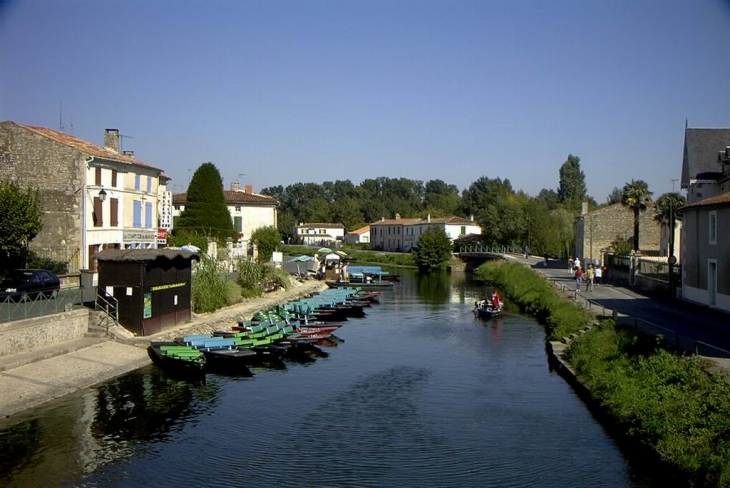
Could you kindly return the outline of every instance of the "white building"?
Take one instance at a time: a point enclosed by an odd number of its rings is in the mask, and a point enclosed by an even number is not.
[[[239,241],[247,241],[256,230],[263,227],[277,227],[277,209],[278,201],[272,197],[254,193],[252,185],[247,185],[243,190],[238,183],[233,183],[230,190],[223,190],[226,205],[231,215],[234,228],[239,234]],[[184,211],[187,198],[187,193],[180,193],[172,195],[172,217],[177,217]]]
[[[347,233],[344,237],[345,242],[353,244],[362,243],[370,243],[370,226],[368,225]]]
[[[344,240],[345,230],[345,226],[340,223],[301,223],[294,228],[294,234],[297,242],[301,242],[306,245],[329,245]]]
[[[370,236],[371,249],[400,252],[408,252],[417,245],[421,235],[431,228],[441,228],[452,241],[460,237],[471,234],[481,234],[481,227],[471,219],[456,217],[431,218],[429,214],[426,219],[403,219],[397,213],[395,219],[386,219],[370,224],[371,231]]]

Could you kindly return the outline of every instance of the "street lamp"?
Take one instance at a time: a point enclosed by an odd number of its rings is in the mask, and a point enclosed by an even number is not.
[[[106,199],[107,194],[103,188],[99,191],[98,196],[101,202],[104,202]]]

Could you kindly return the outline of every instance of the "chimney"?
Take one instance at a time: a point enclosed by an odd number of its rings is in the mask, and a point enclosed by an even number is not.
[[[582,204],[581,215],[586,215],[588,212],[588,203],[587,201],[583,201]]]
[[[396,213],[395,216],[395,220],[400,220],[401,218],[400,214],[398,213]]]
[[[381,221],[384,221],[385,220],[384,215],[382,218],[381,216]]]
[[[232,182],[234,183],[231,183],[231,190],[236,191],[241,191],[240,183],[236,182]]]
[[[133,158],[134,158],[134,154],[135,154],[133,150],[124,150],[123,153],[123,155]]]
[[[107,128],[105,131],[105,135],[104,144],[105,148],[107,148],[119,153],[119,145],[120,147],[119,141],[120,137],[118,129],[111,129]]]
[[[431,215],[429,214],[427,214],[427,222],[430,223],[431,221]]]
[[[474,220],[474,215],[472,214],[469,215],[469,220],[473,222]]]
[[[249,194],[253,194],[253,185],[248,184],[250,185],[245,185],[245,193]]]

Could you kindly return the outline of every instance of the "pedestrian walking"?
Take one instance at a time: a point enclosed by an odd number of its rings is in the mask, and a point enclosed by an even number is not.
[[[530,254],[530,248],[528,246],[524,246],[523,250],[524,252],[524,256],[525,258],[529,258]]]
[[[598,265],[595,269],[595,276],[594,280],[596,286],[600,285],[602,277],[602,267]]]
[[[584,272],[582,268],[578,268],[575,274],[576,287],[576,291],[580,291],[583,280],[584,274]]]
[[[588,292],[592,292],[593,290],[593,282],[595,275],[594,269],[592,265],[589,265],[585,274],[586,290]]]
[[[569,274],[573,275],[575,273],[574,266],[574,261],[572,256],[569,256],[568,265],[568,270]]]

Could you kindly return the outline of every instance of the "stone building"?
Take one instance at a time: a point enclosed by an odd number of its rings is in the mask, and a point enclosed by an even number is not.
[[[600,208],[591,212],[587,212],[587,204],[584,202],[582,214],[576,220],[575,247],[575,255],[584,261],[601,261],[604,252],[617,240],[633,241],[634,217],[633,210],[619,203]],[[640,215],[640,228],[639,245],[642,252],[648,254],[658,254],[660,250],[661,232],[661,226],[654,218],[655,210],[651,203]]]
[[[132,151],[120,152],[120,132],[116,129],[106,129],[104,148],[68,134],[41,127],[29,126],[10,121],[0,123],[0,179],[8,179],[23,187],[28,186],[39,189],[42,198],[43,230],[29,244],[29,249],[41,256],[68,263],[71,272],[82,269],[95,270],[96,263],[92,256],[102,249],[152,249],[157,247],[158,223],[161,210],[159,203],[166,193],[166,185],[169,180],[160,169],[137,159]]]

